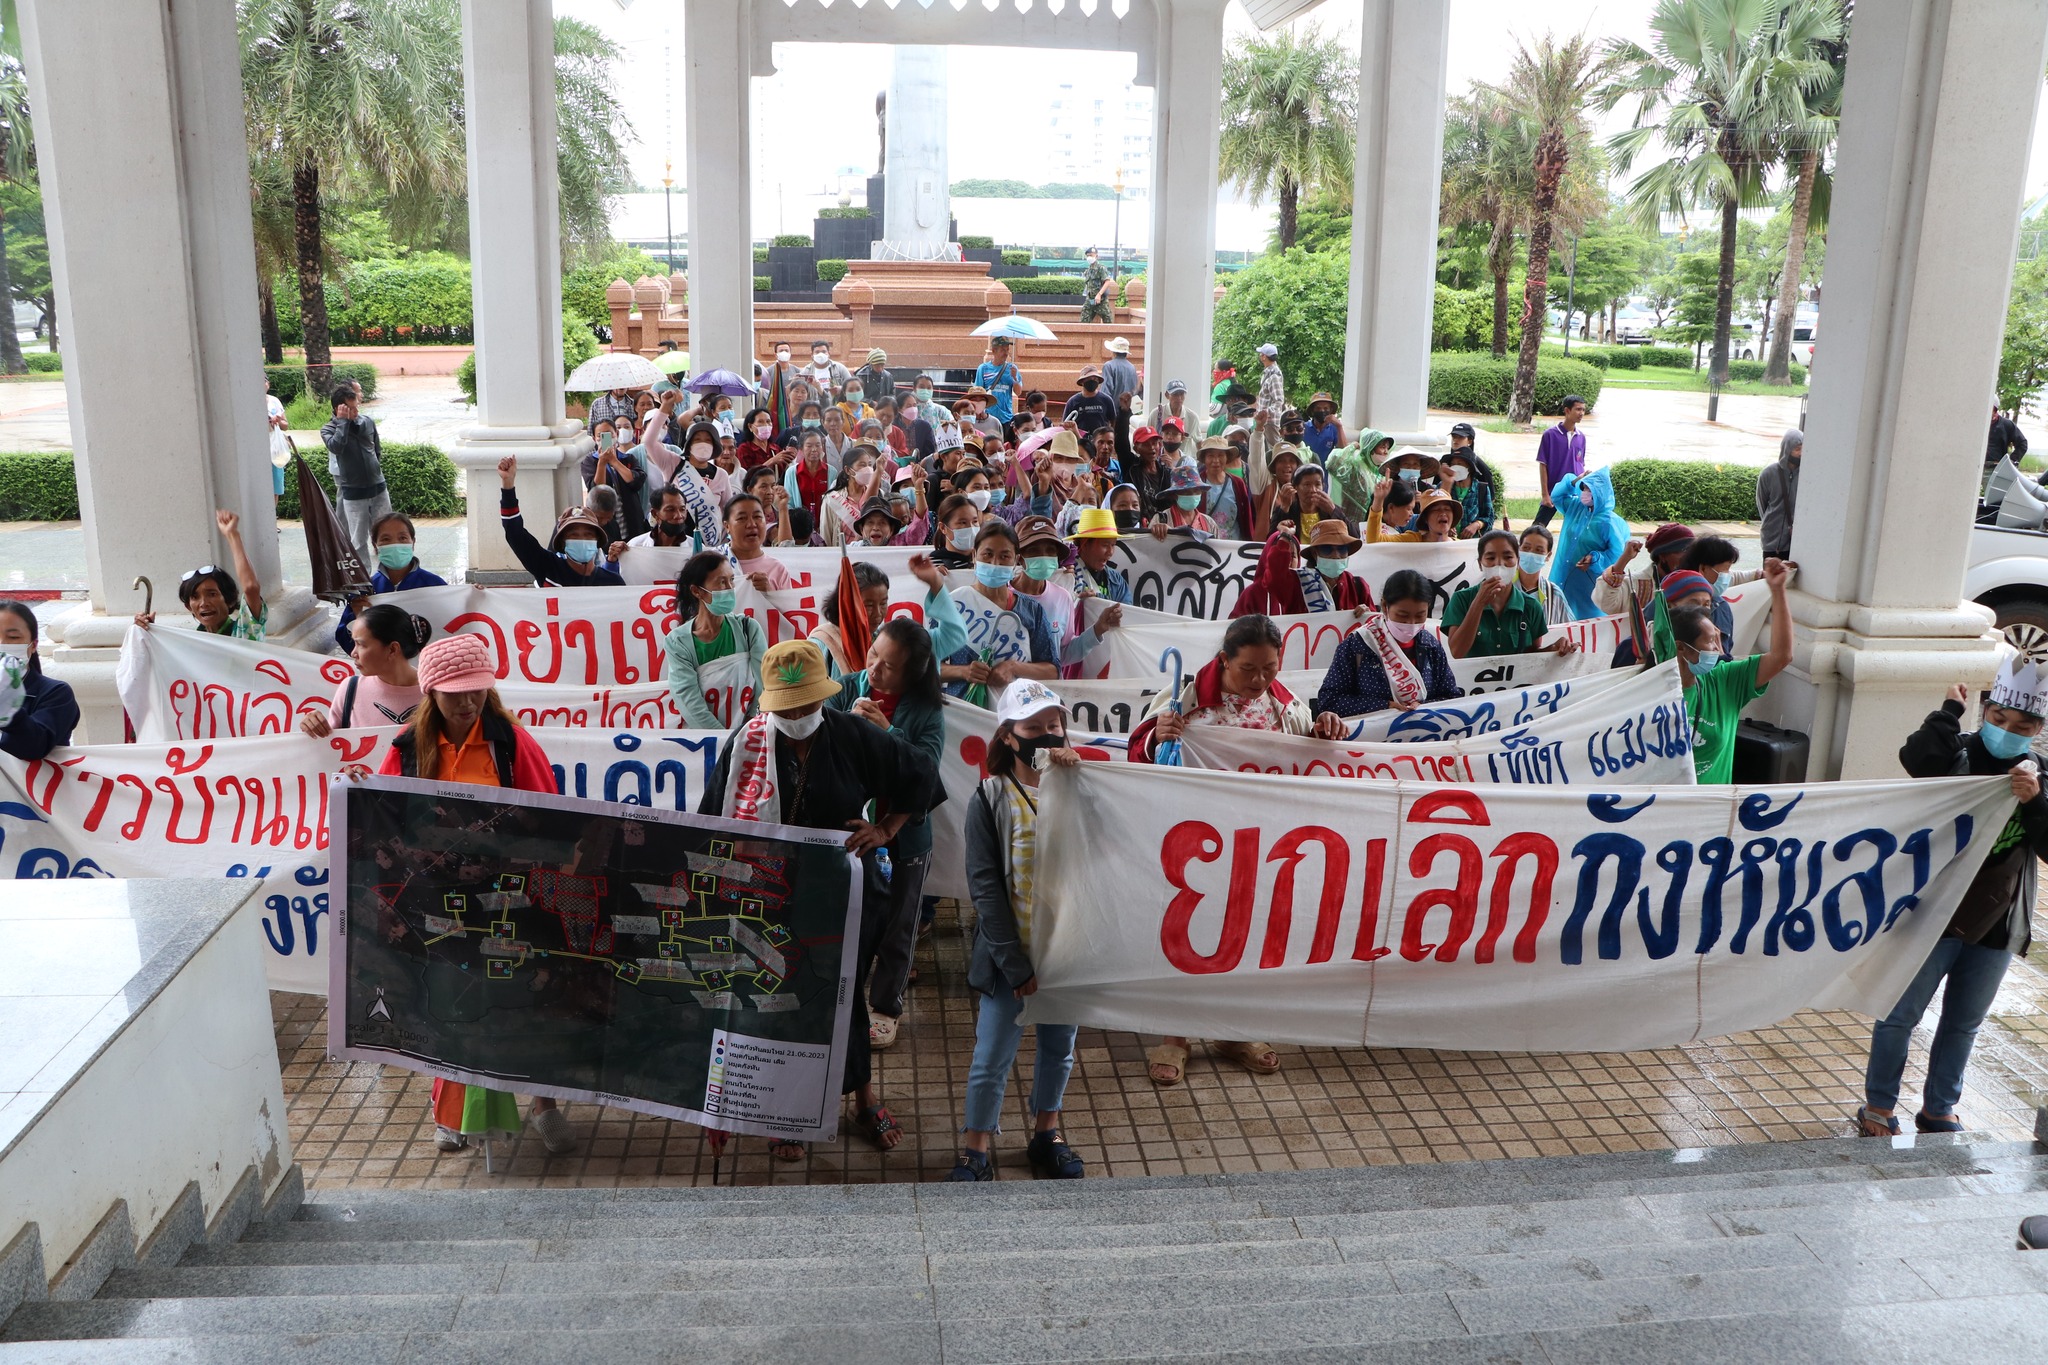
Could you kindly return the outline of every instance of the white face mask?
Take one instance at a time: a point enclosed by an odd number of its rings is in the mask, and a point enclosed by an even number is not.
[[[785,363],[789,361],[790,357],[790,352],[785,348],[781,348],[776,351],[776,358],[779,363]]]
[[[1467,477],[1467,473],[1463,468],[1455,466],[1446,466],[1443,471],[1443,476],[1446,481],[1453,482],[1463,482]]]
[[[770,726],[782,736],[797,740],[803,740],[814,734],[822,724],[823,707],[800,718],[792,718],[780,713],[769,713]]]
[[[1516,571],[1513,567],[1496,565],[1483,568],[1481,572],[1484,580],[1488,582],[1506,581],[1512,577]]]
[[[702,442],[691,445],[690,452],[692,459],[701,464],[710,463],[716,453],[716,446]]]
[[[1386,623],[1388,632],[1396,642],[1403,644],[1413,643],[1423,627],[1423,623],[1403,623],[1389,619]]]
[[[991,493],[986,489],[971,491],[965,495],[978,511],[986,511],[991,499]]]

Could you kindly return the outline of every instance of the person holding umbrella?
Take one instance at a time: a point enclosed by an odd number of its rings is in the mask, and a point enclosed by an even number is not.
[[[1021,372],[1012,360],[1013,342],[1008,335],[998,335],[990,338],[988,358],[979,365],[974,378],[974,387],[988,391],[990,411],[1000,423],[1007,425],[1012,421],[1015,400],[1022,387]]]

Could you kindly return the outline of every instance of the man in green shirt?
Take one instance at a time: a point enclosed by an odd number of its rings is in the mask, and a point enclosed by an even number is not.
[[[1082,277],[1082,293],[1084,301],[1081,308],[1080,321],[1084,323],[1108,323],[1113,321],[1112,312],[1113,287],[1108,270],[1100,264],[1096,248],[1090,247],[1086,253],[1087,264]]]
[[[1790,570],[1781,560],[1766,559],[1763,576],[1770,593],[1771,641],[1767,653],[1722,662],[1720,633],[1707,609],[1692,606],[1675,609],[1670,617],[1693,736],[1697,782],[1703,785],[1726,785],[1732,782],[1737,726],[1744,707],[1765,693],[1768,683],[1789,664],[1792,652],[1792,623],[1785,592]]]
[[[1519,565],[1519,544],[1511,533],[1493,530],[1477,541],[1482,580],[1454,591],[1442,614],[1442,627],[1450,653],[1457,658],[1505,655],[1546,651],[1568,656],[1577,647],[1569,637],[1562,637],[1547,646],[1541,642],[1549,627],[1540,597],[1523,591],[1516,581]]]

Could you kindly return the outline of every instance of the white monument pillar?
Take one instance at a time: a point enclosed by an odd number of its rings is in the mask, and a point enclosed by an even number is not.
[[[751,183],[754,167],[751,151],[750,89],[753,57],[749,0],[684,0],[685,62],[689,353],[695,373],[722,367],[750,377],[755,359],[752,280]]]
[[[150,577],[167,627],[179,612],[175,589],[182,574],[205,563],[229,563],[212,521],[216,506],[239,511],[247,547],[266,589],[272,633],[296,645],[326,631],[310,593],[286,593],[280,578],[267,440],[238,46],[233,7],[154,0],[22,0],[19,15],[65,364],[64,377],[86,545],[91,610],[44,614],[55,640],[48,665],[77,689],[90,742],[118,742],[124,737],[111,677],[121,635],[143,598],[129,586],[138,575]]]
[[[893,49],[893,65],[885,113],[886,126],[884,238],[873,245],[873,259],[926,261],[959,259],[950,234],[948,151],[948,61],[945,47],[899,46]]]
[[[525,521],[544,538],[559,509],[578,495],[577,463],[590,444],[582,423],[564,416],[553,25],[549,0],[463,0],[463,34],[467,153],[478,422],[462,429],[450,455],[466,478],[471,581],[529,582],[505,543],[499,516],[498,460],[510,454],[520,461],[518,489]]]
[[[1842,110],[1826,279],[1827,339],[1815,366],[1792,550],[1802,569],[1793,604],[1799,631],[1794,663],[1759,707],[1812,736],[1811,776],[1897,777],[1897,747],[1954,682],[1988,683],[1996,664],[1986,611],[1959,600],[1980,472],[1984,415],[1993,389],[2048,30],[2048,0],[1866,0],[1858,6]]]
[[[1199,418],[1205,416],[1211,368],[1217,178],[1221,112],[1221,81],[1225,0],[1162,0],[1156,5],[1157,23],[1151,250],[1146,296],[1145,388],[1150,402],[1175,378],[1188,383],[1190,410]]]
[[[1342,411],[1348,431],[1370,426],[1392,434],[1399,445],[1440,441],[1425,432],[1445,108],[1449,0],[1363,0],[1347,339]]]

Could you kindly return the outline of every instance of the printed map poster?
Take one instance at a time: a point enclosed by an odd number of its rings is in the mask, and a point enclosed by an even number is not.
[[[337,1058],[383,1062],[497,1090],[600,1103],[762,1137],[829,1140],[837,1129],[858,933],[858,865],[843,849],[844,834],[500,789],[376,777],[334,784],[330,854],[339,888],[330,972],[330,1052]]]

